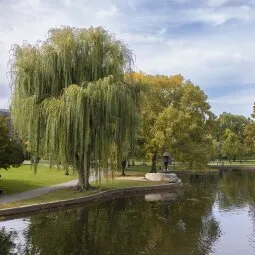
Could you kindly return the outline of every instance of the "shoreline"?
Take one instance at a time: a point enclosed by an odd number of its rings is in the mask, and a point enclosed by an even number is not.
[[[85,205],[91,204],[97,202],[102,202],[110,199],[122,197],[126,195],[136,195],[140,193],[146,193],[152,191],[154,192],[166,190],[173,190],[180,187],[182,183],[181,180],[177,182],[165,184],[144,186],[136,186],[125,188],[111,189],[82,197],[64,200],[59,200],[52,202],[28,205],[24,206],[8,208],[4,209],[0,209],[0,220],[8,220],[9,217],[13,218],[17,218],[17,217],[44,211],[52,210],[53,209],[66,208],[70,207],[84,204]]]

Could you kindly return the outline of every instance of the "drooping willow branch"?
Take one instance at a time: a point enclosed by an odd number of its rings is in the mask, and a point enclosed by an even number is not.
[[[136,86],[122,82],[124,78],[124,74],[132,70],[132,52],[120,41],[116,40],[114,36],[101,28],[78,29],[67,27],[56,29],[49,30],[48,39],[44,42],[34,45],[25,44],[13,47],[11,63],[12,99],[11,108],[15,128],[23,140],[28,138],[33,154],[50,157],[55,163],[67,166],[71,165],[79,171],[79,180],[81,188],[88,188],[89,167],[91,160],[98,160],[103,164],[108,161],[110,149],[115,143],[121,153],[127,140],[130,147],[134,143],[138,119],[137,112],[137,106],[139,91]]]

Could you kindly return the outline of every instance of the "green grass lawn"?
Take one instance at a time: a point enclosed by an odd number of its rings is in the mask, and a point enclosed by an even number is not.
[[[11,203],[3,204],[0,205],[0,209],[9,208],[28,205],[42,203],[51,202],[59,200],[64,200],[86,196],[88,195],[97,193],[101,191],[112,189],[125,188],[135,186],[146,186],[162,184],[163,182],[138,181],[132,180],[119,180],[113,179],[113,180],[109,178],[109,179],[102,180],[101,184],[101,188],[98,187],[98,182],[95,182],[91,184],[98,189],[93,190],[80,192],[73,188],[62,189],[60,190],[55,191],[27,200],[19,201]]]
[[[24,165],[18,168],[12,168],[7,171],[3,170],[0,170],[2,177],[0,180],[0,186],[4,191],[5,194],[10,194],[17,193],[36,188],[38,188],[66,182],[73,179],[77,178],[77,175],[65,176],[62,169],[51,168],[44,166],[38,166],[37,174],[35,174],[29,165]],[[1,204],[0,208],[6,208],[26,205],[40,203],[50,202],[58,200],[62,200],[81,197],[104,190],[130,187],[135,186],[142,186],[162,184],[162,182],[149,182],[129,180],[122,179],[122,180],[112,179],[110,177],[101,181],[101,185],[100,189],[98,181],[91,184],[99,189],[89,191],[79,192],[72,188],[59,190],[27,200],[6,204]],[[125,169],[126,176],[144,176],[146,172],[150,172],[151,166],[149,165],[137,165]],[[121,175],[121,171],[114,171],[113,174],[116,177]],[[185,167],[181,165],[178,165],[174,168],[179,170]],[[173,166],[168,167],[172,170]]]
[[[22,165],[21,167],[15,168],[11,168],[7,171],[3,169],[0,169],[0,176],[1,174],[0,182],[0,186],[3,190],[4,194],[12,194],[21,192],[33,189],[52,185],[66,182],[77,178],[77,175],[73,175],[71,172],[69,176],[64,175],[64,170],[62,169],[51,168],[44,166],[38,165],[38,169],[36,175],[29,165]]]
[[[150,172],[151,166],[147,165],[148,166],[140,165],[136,165],[138,166],[133,166],[126,168],[125,173],[126,175],[137,176],[143,176],[146,174],[144,173]],[[121,173],[121,171],[115,171],[116,175],[120,175]]]
[[[77,178],[77,174],[73,175],[71,171],[69,176],[64,175],[64,169],[50,168],[46,166],[38,165],[38,169],[36,175],[30,165],[22,165],[21,167],[15,168],[11,168],[7,171],[3,169],[0,169],[0,175],[2,176],[0,179],[0,188],[2,188],[5,194],[11,194],[23,192],[29,190],[43,187],[52,185],[66,182]],[[136,166],[126,170],[126,174],[129,175],[144,176],[144,174],[150,170],[150,166]],[[113,175],[117,176],[121,175],[121,171],[115,171]]]

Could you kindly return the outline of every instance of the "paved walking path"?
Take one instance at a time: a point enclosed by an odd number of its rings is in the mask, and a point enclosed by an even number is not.
[[[77,185],[78,181],[78,179],[76,179],[63,183],[54,185],[31,190],[20,193],[9,195],[0,195],[0,204],[3,203],[8,203],[15,202],[17,201],[30,199],[47,193],[61,189],[74,187]],[[95,181],[97,178],[96,173],[92,170],[91,169],[91,174],[89,178],[89,182]]]
[[[78,179],[74,180],[59,184],[46,187],[38,188],[39,189],[34,189],[20,193],[15,194],[11,195],[6,195],[0,196],[0,204],[3,203],[9,203],[32,198],[57,190],[71,187],[75,187],[77,185]]]

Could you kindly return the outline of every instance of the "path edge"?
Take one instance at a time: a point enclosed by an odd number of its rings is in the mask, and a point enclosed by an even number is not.
[[[35,204],[17,207],[2,209],[0,209],[0,217],[19,215],[30,213],[43,211],[47,210],[82,204],[88,204],[92,202],[101,202],[101,200],[114,198],[121,197],[125,195],[134,193],[134,195],[139,192],[161,191],[164,190],[173,189],[179,187],[182,183],[180,179],[178,182],[174,183],[163,184],[146,186],[136,186],[125,188],[111,189],[94,194],[87,195],[82,197],[64,200],[59,200],[51,202]]]

